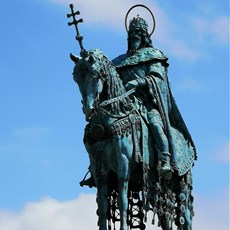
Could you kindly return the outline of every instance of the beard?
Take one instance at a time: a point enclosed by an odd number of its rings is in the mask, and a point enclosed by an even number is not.
[[[131,40],[130,47],[132,52],[135,52],[140,48],[141,44],[141,38],[137,37],[135,37]]]

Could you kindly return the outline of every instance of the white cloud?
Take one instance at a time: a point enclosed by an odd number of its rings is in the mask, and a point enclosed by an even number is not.
[[[114,27],[114,26],[120,29],[124,30],[125,26],[124,22],[126,13],[127,13],[128,9],[136,4],[140,4],[139,0],[126,0],[128,1],[119,0],[115,1],[111,0],[103,0],[99,1],[91,0],[85,1],[80,1],[74,4],[75,10],[79,10],[81,13],[81,15],[77,17],[82,17],[87,23],[96,24],[99,26],[102,24]],[[161,24],[164,29],[159,33],[163,35],[164,32],[170,30],[171,26],[170,23],[167,27],[167,24],[171,21],[167,19],[166,15],[160,7],[160,6],[155,3],[151,1],[146,0],[141,2],[152,10],[154,15],[157,22],[157,26],[157,30],[161,30],[160,26]],[[148,22],[152,27],[150,20],[152,20],[151,17],[148,17],[149,15],[148,11],[140,7],[137,7],[132,10],[129,15],[129,19],[135,16],[139,13],[141,17],[144,13],[145,18],[147,17]],[[70,0],[50,0],[50,1],[62,4],[66,6],[74,1]]]
[[[95,194],[83,194],[76,199],[68,201],[58,201],[54,199],[46,197],[37,202],[29,203],[19,212],[12,212],[4,210],[0,210],[0,223],[1,229],[8,230],[67,230],[74,230],[78,229],[87,230],[97,229],[97,222]],[[206,229],[213,230],[219,229],[224,230],[228,230],[228,191],[226,191],[215,199],[213,198],[202,197],[198,195],[195,196],[195,216],[193,224],[193,229],[200,230]],[[152,226],[149,222],[147,225],[147,230],[160,229],[156,226]],[[150,219],[151,222],[151,215],[149,215]]]
[[[172,35],[168,34],[167,39],[163,40],[164,41],[160,40],[160,41],[164,47],[166,47],[165,49],[172,53],[175,56],[179,58],[185,58],[193,61],[198,59],[199,57],[200,59],[201,54],[200,50],[189,47],[189,44],[185,42],[187,42],[175,37],[172,37]]]
[[[216,151],[215,152],[213,158],[214,160],[222,163],[226,163],[229,164],[230,162],[230,155],[229,157],[230,151],[230,143],[227,143],[222,146]]]
[[[177,87],[176,86],[177,90],[181,91],[192,92],[199,92],[203,90],[203,88],[200,82],[193,78],[189,77],[188,78],[184,78],[182,82],[180,82],[180,83]]]
[[[120,0],[116,1],[106,0],[98,1],[92,0],[88,0],[86,1],[78,1],[75,5],[74,3],[75,10],[80,10],[81,14],[79,17],[83,17],[84,21],[88,23],[100,25],[102,24],[107,25],[118,27],[124,26],[123,22],[127,9],[128,9],[137,1],[130,0],[124,1]],[[70,0],[51,0],[51,1],[59,3],[66,5],[74,2]]]
[[[100,5],[97,1],[91,0],[81,1],[76,4],[76,10],[80,10],[81,14],[85,22],[95,25],[106,25],[113,28],[121,30],[125,30],[124,18],[129,8],[134,5],[140,3],[139,1],[135,0],[129,0],[125,1],[121,0],[116,1],[106,0],[100,1]],[[156,2],[148,1],[147,0],[141,3],[149,7],[152,10],[156,20],[156,27],[155,32],[152,38],[154,45],[156,40],[160,45],[177,57],[182,58],[192,59],[192,60],[196,59],[200,56],[200,52],[193,49],[187,44],[187,41],[184,41],[173,35],[173,34],[177,34],[177,26],[175,22],[169,18],[167,14]],[[73,2],[70,0],[51,0],[51,1],[67,5]],[[150,27],[152,28],[152,21],[151,17],[146,17]],[[136,15],[139,11],[134,10],[135,15],[130,12],[130,18]],[[145,12],[145,17],[150,14]]]
[[[201,41],[203,42],[204,41],[209,42],[207,43],[213,42],[221,44],[228,44],[229,40],[229,17],[225,16],[220,16],[211,19],[197,18],[193,20],[193,28],[195,32],[196,37]]]
[[[229,230],[229,188],[226,189],[226,190],[221,193],[216,197],[211,197],[195,195],[195,216],[193,224],[193,228],[197,230],[209,229],[210,230],[215,230],[219,229],[224,230]]]
[[[218,42],[223,43],[228,43],[229,41],[229,17],[225,16],[221,16],[219,17],[214,19],[212,23],[213,25],[210,29],[213,34],[213,35]]]
[[[156,20],[156,30],[152,38],[154,44],[156,43],[170,54],[176,57],[194,61],[205,55],[208,52],[204,50],[206,46],[212,42],[219,44],[227,44],[229,36],[229,17],[225,16],[213,17],[213,11],[210,12],[210,19],[207,19],[203,16],[199,18],[193,16],[191,21],[191,14],[184,15],[183,23],[178,22],[173,15],[172,12],[166,12],[167,8],[163,8],[155,2],[146,0],[141,3],[149,7],[154,13]],[[124,18],[128,9],[132,6],[141,2],[135,0],[129,0],[125,1],[121,0],[114,1],[110,0],[101,0],[100,2],[93,0],[89,0],[85,1],[80,1],[75,5],[76,9],[80,10],[81,15],[88,24],[92,24],[94,26],[102,25],[125,31],[124,22]],[[71,0],[49,0],[54,2],[63,4],[67,6],[68,4],[74,2]],[[195,8],[192,13],[196,13]]]
[[[67,201],[58,201],[54,199],[50,198],[44,198],[37,202],[29,203],[18,213],[14,213],[4,210],[0,210],[0,223],[1,229],[8,230],[67,230],[74,230],[79,229],[90,230],[94,229],[97,223],[97,219],[95,211],[96,209],[95,195],[80,195],[78,199]]]

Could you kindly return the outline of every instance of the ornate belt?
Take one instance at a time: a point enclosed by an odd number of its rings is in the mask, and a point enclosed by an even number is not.
[[[116,121],[110,125],[106,126],[102,124],[91,124],[91,123],[86,126],[85,131],[84,141],[88,141],[92,142],[101,141],[104,139],[111,137],[115,135],[117,136],[124,135],[130,133],[132,133],[133,129],[133,125],[134,126],[139,129],[140,129],[140,119],[138,114],[134,111],[133,112],[126,116]]]

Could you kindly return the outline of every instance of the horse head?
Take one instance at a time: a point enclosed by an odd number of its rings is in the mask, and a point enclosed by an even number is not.
[[[86,117],[86,120],[89,121],[92,117],[96,111],[99,100],[100,95],[103,90],[103,87],[105,79],[105,73],[106,69],[103,61],[107,59],[102,52],[98,49],[93,50],[89,51],[86,57],[79,58],[72,55],[71,59],[75,62],[74,73],[73,71],[74,80],[78,85],[80,92],[82,96],[83,111]]]

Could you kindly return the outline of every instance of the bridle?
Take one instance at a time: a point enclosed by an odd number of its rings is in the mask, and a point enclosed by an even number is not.
[[[100,94],[102,93],[97,91],[97,95],[93,103],[93,108],[91,116],[91,118],[97,114],[99,110],[100,111],[106,111],[104,107],[105,107],[113,103],[123,99],[129,96],[135,92],[136,90],[136,88],[133,88],[127,91],[123,94],[119,96],[115,97],[105,100],[100,103]],[[102,85],[104,85],[104,83],[106,80],[109,73],[107,72],[109,71],[105,71],[106,69],[107,68],[102,68],[104,69],[101,69],[97,76],[102,81]]]
[[[136,88],[133,88],[131,89],[123,94],[124,95],[121,95],[117,97],[112,98],[104,101],[99,104],[99,106],[102,106],[103,107],[115,102],[121,100],[126,97],[127,97],[132,94],[136,91]]]

